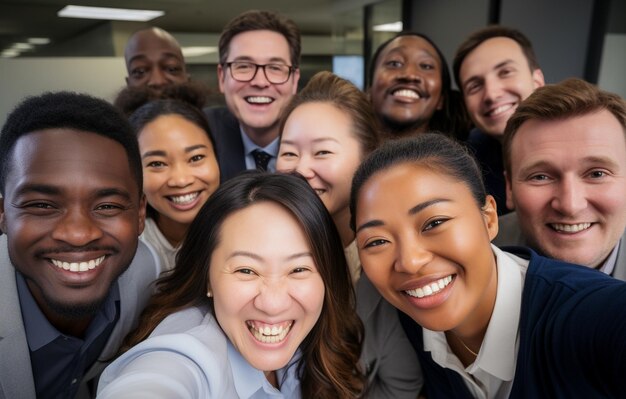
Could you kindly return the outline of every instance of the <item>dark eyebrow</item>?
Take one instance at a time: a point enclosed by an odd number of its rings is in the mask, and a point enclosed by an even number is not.
[[[503,67],[509,64],[515,63],[514,62],[514,61],[510,59],[508,59],[501,62],[494,67],[494,69],[498,69]]]
[[[123,198],[128,201],[130,201],[131,197],[130,193],[124,190],[119,189],[115,188],[106,188],[104,189],[98,190],[96,194],[96,198],[108,197],[113,196],[118,196]]]
[[[202,144],[199,144],[191,146],[185,148],[185,152],[188,153],[198,149],[204,149],[208,148],[206,145]]]
[[[32,184],[25,184],[17,188],[15,194],[16,196],[20,196],[31,192],[43,194],[48,195],[58,195],[61,193],[61,189],[53,186],[42,184],[30,183]]]
[[[448,202],[452,200],[448,199],[442,198],[437,198],[427,201],[423,202],[415,206],[408,211],[409,216],[410,215],[414,215],[419,212],[430,206],[434,205],[441,202]]]
[[[142,155],[142,159],[152,156],[160,156],[164,157],[168,155],[167,154],[166,151],[160,150],[156,150],[152,151],[148,151],[146,152]],[[197,145],[189,146],[184,149],[185,153],[188,153],[194,151],[198,149],[203,149],[209,148],[205,145],[203,144],[199,144]]]
[[[408,214],[413,215],[421,211],[430,206],[443,202],[448,202],[452,200],[448,199],[442,198],[433,199],[428,201],[423,202],[409,209]],[[376,227],[385,225],[383,221],[376,219],[361,224],[356,230],[356,233],[366,228]]]
[[[246,251],[234,251],[229,255],[227,259],[229,259],[238,256],[243,256],[252,258],[258,261],[263,261],[262,257],[254,253]],[[291,255],[286,258],[286,260],[292,260],[303,257],[313,257],[311,253],[309,252],[301,252],[303,253],[298,253]]]

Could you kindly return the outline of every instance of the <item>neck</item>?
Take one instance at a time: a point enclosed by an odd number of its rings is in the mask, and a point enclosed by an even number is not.
[[[164,236],[173,247],[177,247],[181,243],[184,238],[188,228],[190,224],[182,223],[178,222],[166,217],[162,215],[158,215],[158,218],[156,219],[156,223],[159,229]]]
[[[332,215],[335,225],[339,233],[342,242],[342,246],[345,248],[355,239],[355,235],[351,228],[349,224],[350,220],[350,212],[348,207],[346,207],[337,212]]]
[[[277,380],[276,371],[265,371],[264,373],[266,377],[266,378],[271,385],[276,388],[279,389],[278,381]]]
[[[419,134],[429,132],[429,126],[428,122],[420,119],[410,124],[401,124],[388,120],[382,120],[381,125],[385,127],[387,137],[393,139],[402,138],[411,136],[415,136]]]
[[[268,127],[262,128],[254,128],[241,124],[241,127],[244,132],[252,141],[254,143],[260,147],[264,147],[268,145],[279,136],[279,130],[278,121],[272,125]]]
[[[495,255],[492,256],[493,270],[491,278],[485,291],[479,300],[480,302],[467,319],[461,324],[449,331],[445,333],[448,344],[453,352],[466,367],[474,361],[479,350],[482,345],[486,332],[488,328],[495,304],[497,292],[497,269]]]

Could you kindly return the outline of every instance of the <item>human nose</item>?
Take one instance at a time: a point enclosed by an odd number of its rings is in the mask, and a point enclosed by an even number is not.
[[[269,315],[278,315],[286,311],[292,305],[292,298],[289,291],[289,287],[288,283],[282,279],[275,279],[270,280],[265,280],[260,287],[259,292],[255,298],[254,303],[256,308]]]
[[[174,165],[171,170],[168,181],[168,185],[171,187],[185,187],[193,183],[194,179],[193,175],[186,165]]]
[[[256,70],[254,75],[251,81],[250,82],[251,85],[262,87],[266,87],[270,85],[270,83],[265,74],[265,70],[263,66],[257,65],[256,66]]]
[[[163,86],[167,83],[167,79],[165,73],[161,70],[158,68],[154,68],[151,72],[150,77],[148,82],[148,86],[152,88],[158,88]]]
[[[421,72],[418,66],[414,65],[411,63],[406,63],[402,68],[398,77],[401,80],[407,80],[421,82],[422,78]]]
[[[315,174],[312,161],[309,156],[302,156],[298,161],[297,166],[296,164],[295,171],[297,172],[307,179],[307,180],[313,178]]]
[[[52,232],[52,238],[56,240],[65,242],[75,247],[82,247],[102,237],[102,231],[97,225],[91,215],[89,210],[79,209],[69,209],[58,222]]]
[[[433,257],[432,253],[424,247],[414,238],[403,240],[399,240],[397,246],[397,253],[394,267],[395,271],[410,274],[416,274],[420,269],[431,261]]]
[[[490,104],[495,102],[501,97],[502,91],[502,86],[501,82],[497,79],[491,78],[485,78],[484,84],[483,99],[485,103]]]
[[[561,182],[558,189],[554,194],[552,202],[552,207],[560,213],[569,216],[574,216],[587,207],[587,202],[584,184],[574,177],[566,177]]]

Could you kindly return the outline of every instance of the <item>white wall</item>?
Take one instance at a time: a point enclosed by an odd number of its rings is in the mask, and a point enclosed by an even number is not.
[[[112,101],[119,90],[125,86],[126,72],[123,57],[95,57],[84,58],[64,57],[62,58],[40,58],[0,59],[0,125],[4,124],[7,114],[26,96],[40,94],[47,91],[53,91],[68,90],[86,93]]]

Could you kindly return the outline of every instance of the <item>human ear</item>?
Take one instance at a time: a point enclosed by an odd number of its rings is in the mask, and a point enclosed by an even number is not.
[[[536,89],[545,85],[545,79],[542,71],[539,67],[533,71],[532,76],[535,87],[534,88]]]
[[[511,179],[508,173],[506,171],[504,172],[506,187],[506,205],[508,209],[513,210],[515,209],[515,205],[513,200],[512,187]]]
[[[493,240],[496,236],[499,228],[498,225],[497,207],[496,202],[493,196],[487,194],[485,201],[485,203],[481,210],[482,212],[486,228],[489,236],[489,241]]]

